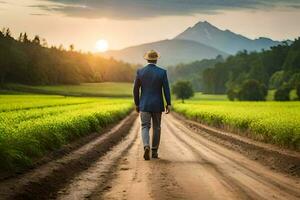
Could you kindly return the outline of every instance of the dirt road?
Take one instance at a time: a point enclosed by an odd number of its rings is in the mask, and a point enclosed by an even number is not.
[[[144,161],[142,157],[143,149],[139,133],[139,120],[137,119],[132,126],[130,132],[119,144],[115,146],[106,154],[98,159],[91,165],[79,173],[75,174],[67,180],[64,185],[48,197],[52,199],[60,199],[65,200],[70,199],[135,199],[139,200],[156,199],[162,200],[167,199],[202,199],[206,200],[213,199],[281,199],[285,200],[300,199],[300,179],[276,172],[263,165],[244,156],[206,139],[187,128],[177,119],[173,115],[168,115],[163,117],[162,128],[162,135],[159,156],[161,158],[149,161]]]
[[[71,199],[76,196],[76,192],[83,190],[84,192],[79,192],[79,196],[88,191],[85,185],[93,185],[94,191],[87,196],[92,199],[189,199],[285,199],[300,199],[300,185],[299,180],[292,180],[275,173],[255,162],[248,159],[240,154],[230,151],[203,138],[184,127],[180,122],[170,115],[164,117],[162,128],[162,137],[160,151],[160,159],[156,160],[146,161],[142,159],[143,150],[139,134],[139,123],[137,121],[125,143],[132,140],[133,144],[119,161],[114,172],[110,175],[113,179],[109,183],[97,188],[97,180],[91,179],[93,172],[97,174],[96,170],[101,170],[101,163],[93,169],[90,169],[91,172],[86,171],[78,177],[76,181],[69,185],[58,199]],[[119,148],[116,148],[114,152],[117,152]]]

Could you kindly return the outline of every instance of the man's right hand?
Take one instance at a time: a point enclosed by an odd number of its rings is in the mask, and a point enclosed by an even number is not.
[[[140,106],[136,106],[135,109],[138,114],[140,112],[139,107]]]
[[[171,105],[167,105],[165,111],[166,114],[169,114],[171,110]]]

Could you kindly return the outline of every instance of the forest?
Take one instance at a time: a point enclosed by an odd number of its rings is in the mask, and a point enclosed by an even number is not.
[[[296,39],[292,44],[285,44],[272,47],[270,50],[264,50],[261,52],[252,52],[242,51],[233,56],[229,56],[224,62],[217,63],[214,67],[205,69],[202,74],[203,93],[223,94],[229,91],[235,91],[240,89],[245,82],[251,80],[252,83],[256,82],[266,89],[273,89],[277,90],[284,89],[290,90],[300,86],[300,39]]]
[[[200,61],[195,61],[190,63],[184,64],[179,64],[175,66],[172,66],[167,68],[170,82],[173,83],[178,80],[186,80],[190,81],[192,85],[194,90],[198,91],[202,91],[203,89],[203,82],[202,78],[203,78],[201,75],[205,69],[209,68],[213,68],[215,64],[219,63],[224,61],[224,58],[221,56],[217,56],[216,58],[212,59],[204,59]]]
[[[36,36],[31,40],[26,33],[20,33],[19,37],[16,40],[12,35],[10,29],[5,28],[0,31],[0,84],[9,83],[18,83],[32,85],[47,85],[70,84],[78,84],[84,82],[105,82],[109,81],[120,82],[131,82],[135,73],[136,66],[110,58],[110,59],[103,58],[96,54],[88,53],[84,53],[75,50],[74,45],[70,45],[67,50],[61,45],[58,47],[53,46],[49,47],[46,40]]]

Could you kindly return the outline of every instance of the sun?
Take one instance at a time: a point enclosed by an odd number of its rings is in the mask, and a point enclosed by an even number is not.
[[[104,39],[100,39],[102,40],[98,40],[96,43],[95,47],[96,51],[100,52],[104,52],[108,50],[109,46],[108,41]]]

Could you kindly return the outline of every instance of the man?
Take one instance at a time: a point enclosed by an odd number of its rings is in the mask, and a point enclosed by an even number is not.
[[[141,119],[142,139],[144,147],[144,160],[150,160],[150,151],[149,132],[151,125],[151,118],[153,125],[152,152],[152,158],[158,158],[158,149],[160,141],[161,127],[161,113],[165,110],[167,115],[170,111],[171,102],[169,85],[166,70],[159,67],[156,64],[159,57],[158,53],[153,50],[151,50],[144,55],[144,58],[148,61],[148,65],[138,70],[135,79],[133,92],[134,94],[134,99],[136,107],[136,111],[140,114]],[[166,111],[164,108],[164,102],[162,93],[162,89],[163,90],[166,102]],[[141,96],[140,93],[140,88],[141,90]]]

